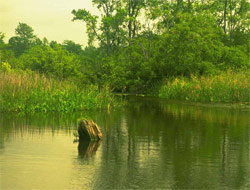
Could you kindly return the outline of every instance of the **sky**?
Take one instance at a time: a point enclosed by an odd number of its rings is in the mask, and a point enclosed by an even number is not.
[[[84,46],[88,45],[87,44],[87,40],[86,29],[85,24],[81,21],[76,21],[72,22],[73,15],[70,13],[74,9],[84,9],[88,10],[93,14],[97,14],[97,9],[92,6],[92,0],[0,0],[0,32],[5,33],[6,37],[6,41],[11,37],[15,35],[15,29],[19,22],[27,24],[33,28],[35,34],[41,39],[45,37],[50,41],[55,40],[60,43],[66,40],[71,40]]]

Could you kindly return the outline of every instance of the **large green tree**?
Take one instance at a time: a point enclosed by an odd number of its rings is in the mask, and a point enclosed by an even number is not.
[[[99,42],[100,47],[105,48],[108,56],[117,49],[124,40],[124,33],[123,24],[125,20],[126,15],[124,11],[121,7],[121,3],[119,1],[111,0],[92,0],[93,4],[97,6],[101,13],[101,21],[102,22],[98,23],[98,16],[93,15],[88,11],[84,9],[73,10],[72,13],[74,16],[72,21],[79,20],[85,22],[87,27],[87,32],[89,40],[89,45],[92,45],[96,38]]]
[[[9,43],[16,56],[18,57],[23,53],[32,47],[36,45],[38,45],[42,44],[41,40],[36,37],[33,32],[35,31],[28,25],[24,23],[19,23],[15,31],[16,36],[12,37],[9,39]]]
[[[88,11],[84,9],[72,10],[73,17],[73,21],[80,20],[86,23],[89,40],[89,46],[97,39],[99,41],[100,47],[104,47],[106,50],[108,56],[120,48],[119,47],[128,45],[131,41],[134,38],[138,35],[138,31],[140,31],[141,25],[139,18],[141,12],[146,5],[146,0],[124,0],[120,1],[116,0],[93,0],[92,2],[99,10],[101,14],[101,19],[97,16],[93,15]],[[100,23],[97,21],[100,20]]]

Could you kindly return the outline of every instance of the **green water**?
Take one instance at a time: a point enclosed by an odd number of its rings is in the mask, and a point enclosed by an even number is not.
[[[177,103],[172,103],[158,99],[135,97],[129,97],[125,110],[114,110],[97,112],[75,113],[61,115],[57,114],[39,114],[31,115],[1,114],[0,123],[0,189],[248,189],[250,184],[249,147],[249,121],[250,111],[246,109],[235,109],[215,107],[194,106]],[[73,131],[77,128],[77,118],[82,117],[92,118],[100,127],[104,135],[103,141],[98,143],[78,142],[74,143]]]

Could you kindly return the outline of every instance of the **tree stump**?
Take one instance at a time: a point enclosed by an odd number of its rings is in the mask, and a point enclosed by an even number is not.
[[[103,136],[99,128],[95,122],[86,119],[82,119],[79,123],[78,129],[79,139],[80,140],[84,140],[97,141],[102,139],[103,137]]]

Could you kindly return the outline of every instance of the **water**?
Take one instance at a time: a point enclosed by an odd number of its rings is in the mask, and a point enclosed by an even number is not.
[[[114,111],[91,112],[68,114],[51,114],[45,115],[41,114],[29,115],[1,114],[0,123],[0,189],[138,189],[249,189],[250,170],[249,163],[249,118],[250,110],[185,105],[180,103],[172,103],[162,100],[150,98],[130,97],[126,108],[122,111]],[[98,143],[74,142],[73,132],[77,127],[77,120],[80,116],[91,118],[98,123],[104,135],[103,141]]]

